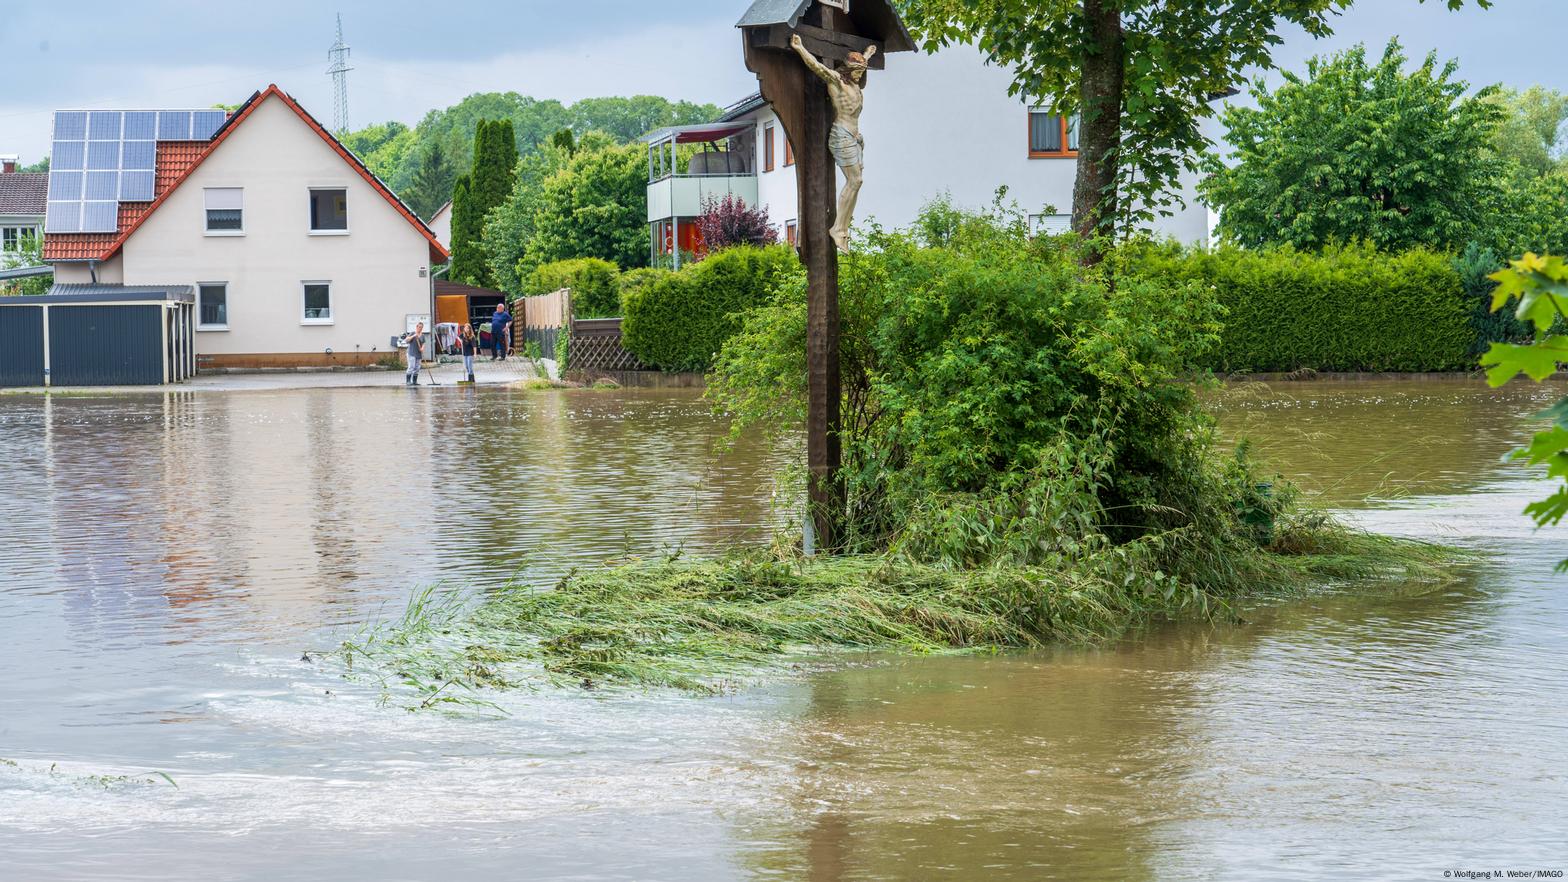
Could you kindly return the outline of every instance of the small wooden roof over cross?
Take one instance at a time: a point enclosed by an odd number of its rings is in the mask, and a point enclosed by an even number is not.
[[[745,33],[748,47],[788,51],[790,35],[799,35],[808,51],[827,62],[844,61],[850,51],[864,53],[867,46],[876,45],[879,52],[869,59],[869,68],[883,69],[885,53],[914,50],[916,45],[892,5],[885,0],[755,0],[736,24]]]

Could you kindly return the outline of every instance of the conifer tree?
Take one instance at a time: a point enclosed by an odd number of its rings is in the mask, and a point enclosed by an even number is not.
[[[463,241],[477,244],[482,237],[487,215],[510,195],[514,183],[518,155],[512,123],[508,120],[480,120],[476,131],[473,166],[468,179],[467,217],[464,222],[468,238]],[[487,263],[473,246],[473,253],[454,268],[454,277],[461,281],[485,287],[494,287]],[[454,246],[457,241],[457,215],[454,203]]]
[[[483,274],[483,256],[479,243],[481,229],[476,225],[470,175],[463,175],[458,178],[454,187],[452,212],[451,245],[452,256],[449,276],[451,280],[467,284],[478,284],[478,280]]]

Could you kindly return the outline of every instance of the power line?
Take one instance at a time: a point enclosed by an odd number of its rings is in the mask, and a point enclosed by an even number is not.
[[[348,106],[346,73],[352,69],[348,63],[351,48],[344,43],[341,18],[341,13],[337,13],[336,40],[328,54],[331,63],[327,72],[332,77],[334,92],[334,129],[336,134],[341,135],[348,131]]]

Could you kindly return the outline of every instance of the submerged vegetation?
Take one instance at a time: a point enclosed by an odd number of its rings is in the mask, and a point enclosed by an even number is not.
[[[809,559],[756,551],[716,560],[648,559],[566,576],[548,590],[512,584],[471,605],[463,594],[420,593],[399,620],[367,628],[340,647],[350,669],[413,696],[410,710],[455,704],[487,704],[484,691],[545,685],[670,687],[706,693],[720,692],[773,666],[830,650],[892,650],[911,653],[986,652],[1108,640],[1155,621],[1187,615],[1233,615],[1233,600],[1150,574],[1132,555],[1110,552],[1068,567],[1032,565],[962,569],[913,562],[893,555],[865,555]],[[1252,598],[1287,597],[1368,580],[1439,582],[1452,556],[1446,549],[1355,532],[1318,519],[1294,525],[1278,537],[1274,552],[1257,560]]]
[[[492,592],[474,604],[422,594],[400,622],[369,630],[342,647],[351,665],[414,688],[421,707],[476,698],[478,690],[553,682],[591,687],[618,683],[712,691],[802,650],[827,648],[984,651],[1113,638],[1156,619],[1228,614],[1246,599],[1297,595],[1348,580],[1436,577],[1448,555],[1441,548],[1360,534],[1309,508],[1287,484],[1259,472],[1244,447],[1224,453],[1198,397],[1204,362],[1218,341],[1225,312],[1210,285],[1150,277],[1117,254],[1085,270],[1074,240],[1029,236],[1023,218],[1000,208],[977,216],[937,203],[908,232],[872,232],[865,249],[841,258],[845,546],[836,555],[804,558],[791,541],[709,560],[651,559],[568,575],[547,591],[520,585]],[[760,301],[733,316],[709,378],[709,397],[739,432],[750,426],[789,435],[802,420],[806,383],[804,283],[797,268],[783,266]],[[783,498],[798,498],[798,475],[785,475]]]

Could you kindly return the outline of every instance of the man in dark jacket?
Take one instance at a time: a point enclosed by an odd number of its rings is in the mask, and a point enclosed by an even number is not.
[[[509,349],[511,315],[507,312],[505,302],[497,304],[491,323],[491,340],[493,352],[492,360],[504,360]]]

